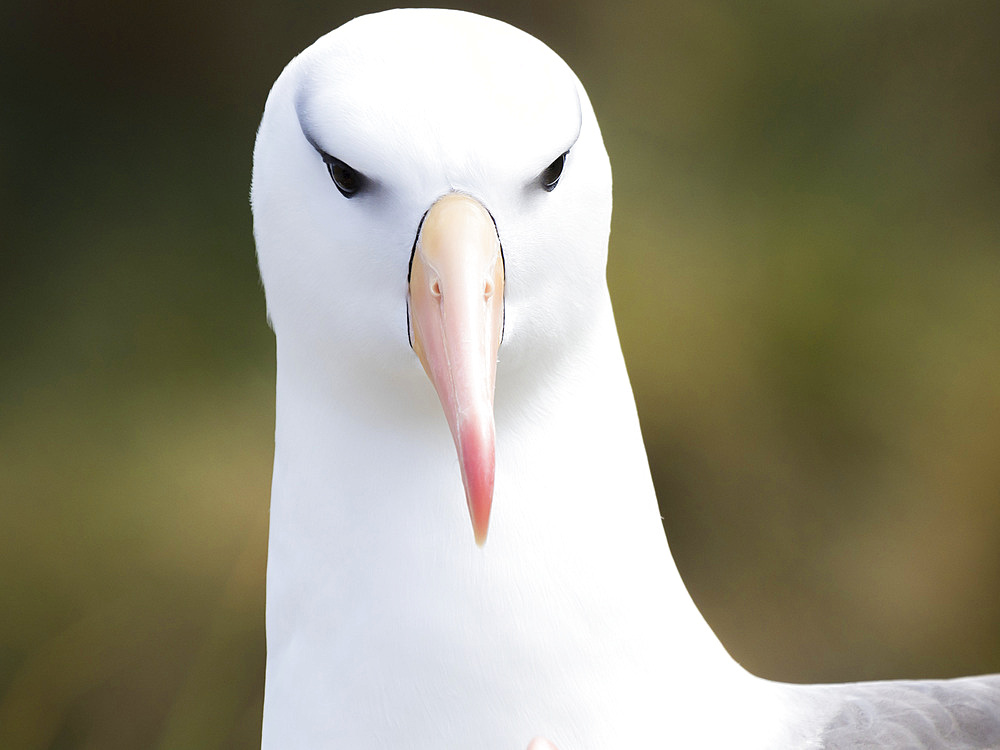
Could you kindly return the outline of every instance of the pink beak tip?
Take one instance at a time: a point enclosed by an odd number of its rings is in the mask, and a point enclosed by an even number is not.
[[[460,431],[459,450],[463,467],[463,481],[465,485],[467,503],[476,543],[480,547],[484,546],[488,532],[494,489],[495,467],[495,442],[491,409],[482,411],[483,421],[472,420]]]
[[[481,528],[476,528],[475,533],[475,541],[476,545],[480,548],[484,548],[486,541],[488,528],[485,526]]]
[[[480,547],[484,547],[489,527],[493,493],[493,480],[492,471],[489,471],[488,475],[481,478],[482,482],[469,485],[467,498],[470,516],[476,543]]]

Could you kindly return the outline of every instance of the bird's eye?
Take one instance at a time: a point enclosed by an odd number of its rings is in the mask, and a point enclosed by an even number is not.
[[[322,156],[332,180],[342,195],[347,198],[352,198],[360,191],[364,184],[365,178],[356,170],[344,162],[323,152]]]
[[[568,150],[554,160],[540,175],[540,181],[543,188],[547,191],[551,192],[557,185],[561,177],[568,153]]]

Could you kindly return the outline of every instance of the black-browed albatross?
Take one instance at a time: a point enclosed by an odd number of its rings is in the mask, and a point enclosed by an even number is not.
[[[321,38],[287,66],[268,97],[254,152],[252,200],[259,263],[277,346],[276,441],[267,578],[267,664],[263,732],[265,750],[518,750],[556,746],[559,750],[855,748],[1000,748],[1000,676],[941,681],[796,686],[756,679],[731,659],[702,618],[682,584],[664,538],[605,280],[612,176],[596,118],[581,83],[560,58],[533,37],[500,22],[458,11],[396,10],[358,18]]]

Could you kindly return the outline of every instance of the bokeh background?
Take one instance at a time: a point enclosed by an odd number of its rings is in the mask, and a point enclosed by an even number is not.
[[[1000,5],[993,0],[832,2],[701,0],[633,3],[483,0],[462,6],[508,20],[548,42],[581,75],[593,99],[616,171],[616,204],[609,277],[667,529],[678,564],[700,607],[734,656],[761,676],[798,682],[1000,672]],[[254,132],[270,85],[288,59],[321,34],[378,3],[295,0],[132,2],[124,0],[4,0],[0,13],[0,749],[149,748],[164,750],[251,748],[258,742],[264,667],[264,570],[273,419],[273,344],[256,273],[247,195]]]

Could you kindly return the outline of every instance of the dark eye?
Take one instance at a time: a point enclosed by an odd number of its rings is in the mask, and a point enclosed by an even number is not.
[[[342,195],[347,198],[353,198],[364,185],[365,179],[359,172],[344,162],[323,152],[322,156],[332,180]]]
[[[554,160],[541,174],[539,178],[542,186],[545,190],[550,192],[555,188],[559,181],[562,174],[568,151],[567,151]]]

